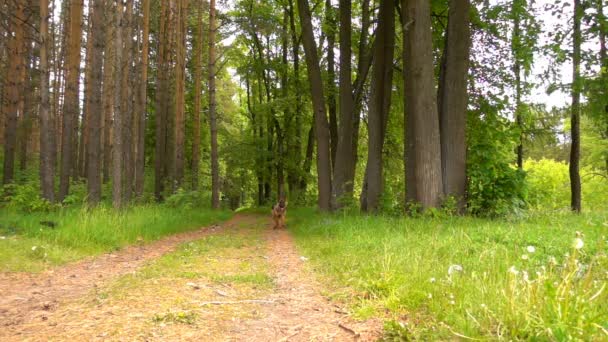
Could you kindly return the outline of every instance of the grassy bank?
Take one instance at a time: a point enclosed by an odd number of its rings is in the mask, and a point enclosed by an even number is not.
[[[0,272],[26,271],[33,272],[40,271],[50,266],[62,264],[85,257],[119,249],[130,244],[152,241],[168,235],[195,229],[202,226],[220,222],[229,218],[231,214],[227,212],[217,212],[204,208],[173,208],[161,205],[143,205],[131,207],[120,213],[108,207],[102,206],[94,209],[74,208],[66,208],[46,213],[24,213],[16,209],[0,208]]]
[[[310,258],[312,265],[333,288],[332,296],[348,303],[355,314],[362,318],[379,315],[387,317],[387,337],[420,339],[425,340],[471,338],[515,340],[566,340],[570,339],[599,340],[608,338],[608,262],[607,255],[608,213],[577,216],[567,213],[555,213],[514,221],[454,217],[441,219],[421,218],[392,218],[357,216],[331,216],[319,215],[310,210],[291,210],[288,224],[303,254]]]

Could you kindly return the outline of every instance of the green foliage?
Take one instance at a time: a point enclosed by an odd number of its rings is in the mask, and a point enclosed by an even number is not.
[[[155,314],[152,320],[157,323],[177,323],[186,324],[190,325],[195,324],[198,316],[196,312],[185,312],[179,311],[181,312],[168,312],[164,314]]]
[[[189,191],[179,188],[176,192],[168,197],[165,202],[165,205],[171,208],[179,208],[189,210],[204,207],[210,203],[210,197],[206,195],[199,191]]]
[[[466,217],[434,218],[394,218],[352,215],[341,217],[314,214],[311,210],[291,210],[290,225],[302,254],[309,258],[311,264],[332,287],[332,297],[344,300],[356,317],[383,316],[388,322],[385,327],[388,341],[410,340],[456,340],[470,338],[489,340],[601,340],[605,337],[603,329],[608,312],[605,271],[607,267],[605,233],[606,213],[575,215],[566,212],[532,216],[525,220],[509,221]]]
[[[22,184],[8,184],[3,187],[2,192],[4,195],[2,202],[5,202],[8,207],[29,213],[36,212],[46,212],[56,207],[53,204],[46,200],[40,197],[40,188],[38,183],[33,181]]]
[[[525,207],[525,201],[526,192],[524,172],[510,165],[509,161],[514,160],[514,152],[515,142],[518,136],[517,132],[508,121],[498,115],[499,105],[492,105],[484,99],[479,99],[480,111],[472,111],[469,116],[468,144],[469,144],[467,165],[469,181],[468,186],[468,197],[469,211],[475,215],[488,216],[498,216],[520,211]]]

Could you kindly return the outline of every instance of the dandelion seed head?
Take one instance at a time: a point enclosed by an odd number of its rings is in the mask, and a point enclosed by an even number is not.
[[[527,254],[523,254],[521,257],[522,260],[528,260],[529,258]]]
[[[573,244],[573,248],[576,248],[574,249],[579,250],[583,248],[584,244],[583,240],[579,237],[578,237],[574,239]]]
[[[429,279],[430,284],[431,283],[435,283],[436,282],[436,278],[432,277]]]
[[[535,253],[536,250],[534,246],[530,245],[529,247],[528,245],[526,249],[528,253]]]
[[[516,269],[516,267],[515,266],[511,266],[508,271],[509,271],[509,273],[516,275],[520,272]]]
[[[450,306],[451,305],[455,305],[455,301],[454,300],[450,300],[452,301],[449,301]]]
[[[455,264],[453,265],[451,265],[448,269],[448,275],[452,276],[451,275],[457,272],[461,272],[463,271],[463,267],[461,265]]]
[[[37,246],[33,246],[31,249],[32,251],[36,251],[36,250],[38,247]]]

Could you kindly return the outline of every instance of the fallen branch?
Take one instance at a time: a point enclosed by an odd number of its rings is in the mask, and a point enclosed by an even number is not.
[[[348,327],[341,323],[338,323],[338,326],[343,329],[357,337],[361,336],[359,335],[361,334],[352,329]]]
[[[201,306],[214,305],[224,305],[245,304],[275,304],[276,302],[272,300],[240,300],[238,301],[215,301],[201,302],[200,304]]]

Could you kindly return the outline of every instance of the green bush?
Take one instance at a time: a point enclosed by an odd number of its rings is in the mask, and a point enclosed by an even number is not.
[[[525,160],[524,167],[527,173],[528,195],[527,200],[531,208],[542,210],[550,210],[565,209],[569,208],[571,192],[570,190],[569,167],[567,163],[548,159],[543,159],[539,160]],[[604,210],[608,208],[608,180],[598,172],[589,166],[581,169],[582,194],[583,208],[591,210]]]
[[[18,210],[30,213],[48,211],[54,208],[53,204],[46,200],[40,197],[40,188],[37,182],[29,182],[20,185],[18,184],[8,184],[3,187],[3,191],[4,197],[3,201],[6,202],[7,206]]]

